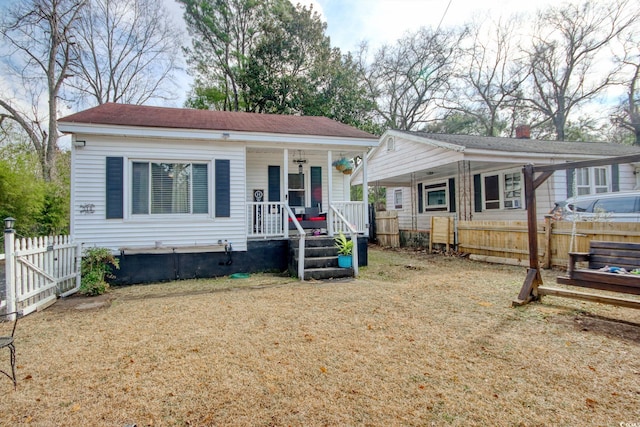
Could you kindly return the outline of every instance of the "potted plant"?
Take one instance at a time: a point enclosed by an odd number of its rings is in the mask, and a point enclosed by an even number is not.
[[[334,238],[336,248],[338,249],[338,263],[339,267],[346,268],[352,267],[352,258],[354,242],[345,236],[341,230],[339,235]]]

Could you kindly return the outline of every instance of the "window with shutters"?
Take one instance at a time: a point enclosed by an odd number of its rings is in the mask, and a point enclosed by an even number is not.
[[[609,174],[609,167],[593,167],[589,168],[580,168],[575,170],[575,182],[577,195],[585,195],[601,193],[606,193],[611,191],[608,178]]]
[[[205,163],[134,162],[132,166],[131,209],[133,215],[164,214],[209,214],[209,165]]]
[[[434,184],[428,185],[424,185],[424,195],[425,211],[440,211],[447,210],[448,206],[448,196],[447,185],[446,181],[441,183]]]
[[[523,207],[523,188],[522,173],[519,171],[508,171],[499,173],[482,175],[482,192],[483,198],[482,202],[483,210],[514,209],[519,209]]]

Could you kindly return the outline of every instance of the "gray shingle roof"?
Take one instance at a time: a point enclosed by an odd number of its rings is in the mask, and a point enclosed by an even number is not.
[[[477,136],[427,133],[422,132],[399,131],[399,132],[446,143],[465,147],[465,149],[472,149],[494,151],[506,151],[528,153],[557,154],[577,154],[586,155],[619,156],[634,154],[640,154],[640,147],[611,143],[585,142],[549,141],[543,140]]]

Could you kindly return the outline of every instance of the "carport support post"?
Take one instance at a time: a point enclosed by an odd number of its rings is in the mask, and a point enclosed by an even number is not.
[[[5,288],[7,304],[7,313],[16,312],[15,289],[14,259],[15,241],[15,230],[10,227],[5,227],[4,232],[5,254],[5,275],[6,281]],[[15,314],[9,316],[9,320],[15,320]]]
[[[539,271],[538,248],[537,223],[534,177],[534,169],[532,164],[523,166],[523,170],[525,190],[525,197],[527,212],[528,235],[529,247],[529,267],[525,281],[516,300],[512,301],[514,306],[522,305],[527,303],[534,299],[537,299],[537,287],[543,283]]]

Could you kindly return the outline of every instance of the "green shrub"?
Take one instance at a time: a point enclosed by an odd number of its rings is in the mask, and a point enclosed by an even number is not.
[[[80,293],[91,296],[95,296],[100,295],[106,292],[109,286],[105,279],[115,277],[112,273],[112,268],[119,269],[119,260],[114,257],[110,249],[95,247],[86,249],[82,259],[81,268],[82,277],[81,282]]]

